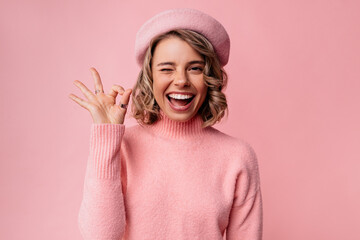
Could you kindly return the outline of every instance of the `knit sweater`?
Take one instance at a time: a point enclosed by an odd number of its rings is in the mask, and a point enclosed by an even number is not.
[[[123,124],[91,124],[90,151],[86,168],[82,200],[78,217],[79,228],[83,239],[90,240],[183,240],[187,239],[222,240],[262,240],[263,213],[258,162],[253,148],[244,140],[230,136],[212,127],[201,128],[202,120],[200,114],[185,122],[174,121],[161,112],[162,118],[152,125],[138,125],[127,127]]]

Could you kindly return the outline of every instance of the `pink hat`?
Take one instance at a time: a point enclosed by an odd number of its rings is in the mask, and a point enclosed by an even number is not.
[[[136,34],[135,49],[135,55],[137,63],[142,66],[145,54],[152,38],[171,30],[176,29],[187,29],[195,31],[206,37],[212,44],[219,59],[221,66],[225,66],[227,63],[229,58],[230,44],[230,39],[224,27],[214,18],[196,9],[184,8],[177,8],[164,11],[154,16],[144,23]]]

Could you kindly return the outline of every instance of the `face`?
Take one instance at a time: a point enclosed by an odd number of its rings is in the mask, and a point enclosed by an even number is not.
[[[203,71],[205,64],[203,57],[185,41],[175,36],[171,36],[170,38],[164,39],[159,42],[156,47],[153,54],[152,63],[153,90],[155,99],[161,109],[170,119],[183,122],[189,120],[197,114],[206,97],[207,91],[207,87],[204,82],[203,75]]]

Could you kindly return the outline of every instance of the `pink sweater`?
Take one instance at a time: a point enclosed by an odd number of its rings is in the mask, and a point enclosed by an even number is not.
[[[202,119],[198,115],[184,123],[174,121],[166,117],[152,125],[143,127],[139,125],[126,128],[124,124],[91,124],[90,151],[88,159],[84,184],[83,197],[78,216],[79,229],[84,239],[109,240],[140,240],[144,239],[161,240],[203,239],[208,240],[262,240],[262,220],[263,214],[258,163],[254,150],[246,141],[238,139],[221,132],[213,127],[201,128]]]

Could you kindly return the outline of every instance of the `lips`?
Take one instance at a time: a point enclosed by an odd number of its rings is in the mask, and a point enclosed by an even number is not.
[[[190,92],[181,92],[171,91],[173,92],[168,92],[170,93],[166,94],[166,96],[170,102],[173,98],[175,100],[186,101],[188,103],[192,101],[195,95],[196,94],[194,94]],[[190,98],[186,99],[181,99],[180,97],[180,99],[168,96],[172,94],[182,95],[191,96]]]
[[[190,108],[190,107],[193,103],[195,95],[191,93],[185,93],[187,94],[176,92],[172,92],[166,95],[168,102],[171,108],[176,111],[185,111]],[[179,99],[173,98],[169,96],[171,94],[175,94],[193,96],[187,99]]]
[[[170,102],[172,99],[176,100],[180,100],[189,102],[192,101],[192,100],[195,96],[194,95],[191,97],[187,99],[178,99],[170,97],[169,94],[167,95],[166,96]],[[186,95],[188,95],[187,93]]]
[[[176,94],[185,95],[189,95],[193,96],[196,94],[189,92],[181,92],[173,91],[166,94],[168,96],[170,94]]]

